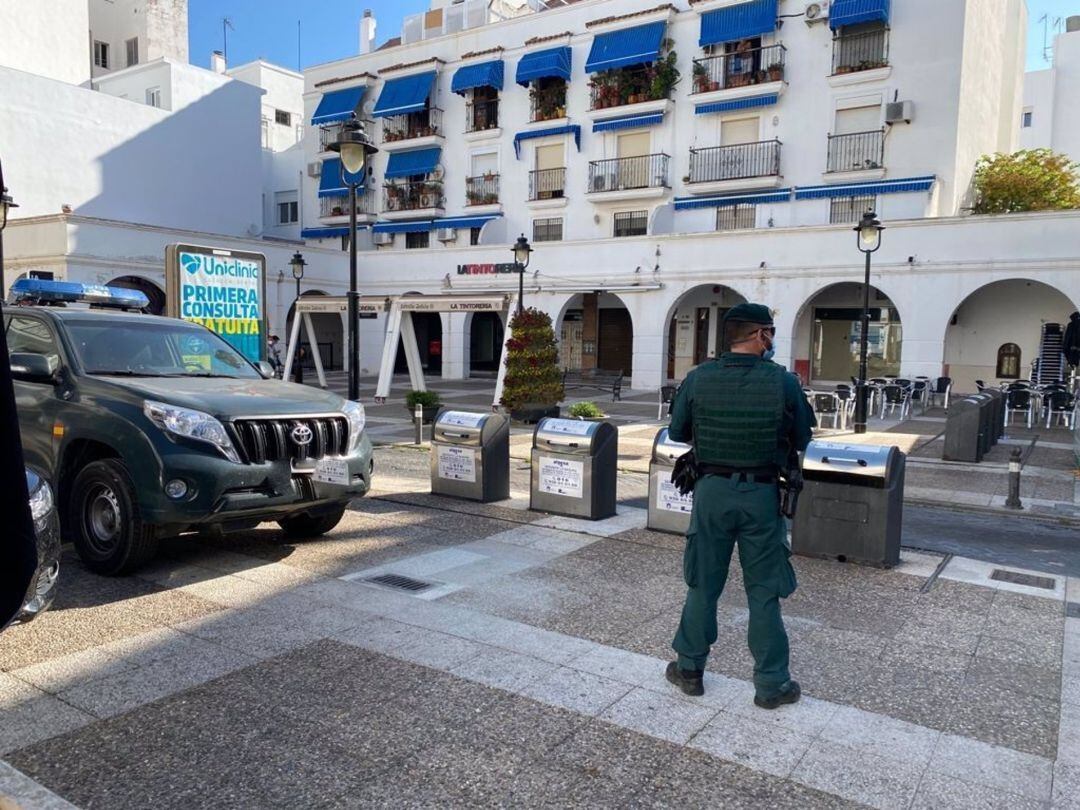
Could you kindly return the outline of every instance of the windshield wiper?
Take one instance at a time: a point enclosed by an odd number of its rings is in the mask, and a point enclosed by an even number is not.
[[[237,379],[244,379],[233,375],[204,372],[188,372],[181,375],[174,375],[178,376],[200,378],[214,378]]]
[[[165,374],[152,372],[128,370],[104,370],[101,369],[97,370],[87,370],[86,373],[90,375],[105,376],[121,376],[152,377],[156,378],[163,377],[175,377],[181,375],[171,374]]]

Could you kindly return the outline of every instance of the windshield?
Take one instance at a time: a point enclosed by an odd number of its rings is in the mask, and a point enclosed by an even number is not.
[[[207,329],[178,320],[164,317],[153,323],[107,319],[65,320],[66,330],[81,364],[87,374],[123,376],[202,377],[225,377],[243,379],[257,379],[261,376],[245,359],[224,340]]]

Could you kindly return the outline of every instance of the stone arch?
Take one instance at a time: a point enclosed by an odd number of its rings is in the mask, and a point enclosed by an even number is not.
[[[150,302],[147,311],[156,315],[163,315],[166,308],[166,294],[163,288],[154,281],[146,277],[135,275],[127,275],[118,277],[108,282],[107,286],[134,290],[144,293]]]
[[[719,353],[721,332],[720,323],[724,313],[733,306],[747,301],[748,297],[730,285],[722,284],[700,284],[692,286],[687,286],[669,306],[664,320],[666,341],[662,371],[665,380],[681,380],[691,368]]]
[[[553,319],[556,337],[560,345],[560,362],[564,368],[575,369],[598,368],[611,371],[622,371],[628,383],[632,376],[635,351],[633,311],[624,298],[616,293],[598,291],[591,293],[577,293],[569,296],[561,305],[557,317]]]

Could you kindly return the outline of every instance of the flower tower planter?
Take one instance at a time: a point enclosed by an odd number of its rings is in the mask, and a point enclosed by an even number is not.
[[[557,346],[550,316],[534,308],[526,308],[512,317],[510,323],[511,336],[507,343],[504,383],[501,404],[509,412],[512,419],[533,423],[546,416],[559,416],[558,404],[564,396],[561,371],[558,366]]]

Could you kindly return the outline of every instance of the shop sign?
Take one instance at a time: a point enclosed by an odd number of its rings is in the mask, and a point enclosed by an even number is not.
[[[510,262],[505,263],[473,264],[461,264],[457,266],[457,274],[462,275],[488,275],[518,273],[518,267],[516,263]]]

